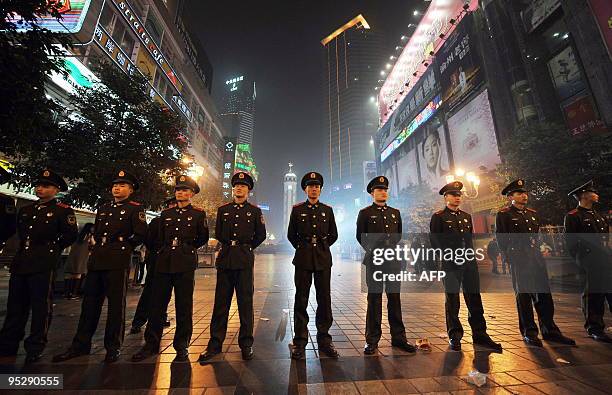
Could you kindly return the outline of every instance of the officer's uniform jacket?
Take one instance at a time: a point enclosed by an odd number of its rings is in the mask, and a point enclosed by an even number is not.
[[[154,264],[156,260],[159,250],[161,247],[159,234],[161,227],[160,228],[161,219],[160,217],[156,217],[151,220],[148,226],[147,233],[144,243],[146,250],[146,254],[145,263],[147,266],[147,271],[154,272]]]
[[[19,211],[17,217],[17,232],[19,239],[19,248],[11,266],[11,273],[24,274],[35,273],[52,270],[57,267],[62,250],[74,243],[78,235],[78,229],[73,209],[69,206],[54,199],[44,203],[39,202],[22,207]]]
[[[454,211],[447,207],[434,213],[431,218],[430,223],[430,239],[432,247],[441,249],[444,256],[444,250],[448,248],[453,249],[473,249],[473,227],[471,215],[464,211],[460,210]],[[444,270],[461,269],[467,262],[462,265],[458,265],[451,261],[443,261]],[[475,260],[471,260],[468,264],[476,264]]]
[[[245,269],[253,266],[254,262],[254,255],[253,250],[259,246],[266,238],[266,234],[265,221],[261,209],[248,202],[242,203],[231,202],[219,207],[216,220],[216,234],[217,238],[221,244],[221,249],[216,260],[216,267],[222,269]]]
[[[14,200],[10,197],[2,194],[0,194],[0,250],[2,249],[4,244],[16,231],[16,211],[15,204]]]
[[[182,208],[177,207],[165,209],[162,213],[160,219],[159,242],[161,247],[156,262],[156,272],[165,273],[178,273],[192,271],[196,269],[198,264],[197,257],[197,249],[207,244],[209,239],[209,232],[206,215],[202,209],[190,205]]]
[[[293,206],[289,223],[287,237],[290,242],[296,250],[294,256],[293,263],[298,269],[317,271],[329,269],[332,265],[332,256],[330,251],[330,247],[338,239],[338,233],[332,208],[329,206],[320,202],[312,204],[308,201]]]
[[[146,216],[143,207],[138,203],[127,199],[119,202],[109,202],[102,205],[98,210],[96,216],[88,266],[88,270],[110,270],[129,269],[133,249],[144,242],[147,232]]]
[[[536,211],[529,208],[521,210],[513,205],[500,210],[496,217],[496,237],[500,251],[508,263],[513,274],[513,281],[514,287],[517,292],[545,293],[549,292],[548,285],[548,274],[544,259],[539,249],[539,231],[540,221]]]
[[[372,264],[372,259],[373,249],[378,248],[390,248],[394,249],[401,239],[402,235],[402,222],[400,212],[396,209],[385,204],[381,206],[374,203],[373,204],[360,210],[357,220],[356,238],[366,252],[362,264],[367,265]]]
[[[564,221],[567,247],[571,256],[575,258],[579,264],[586,267],[595,265],[597,266],[606,265],[612,269],[608,247],[609,229],[607,221],[600,214],[593,210],[579,206],[575,209],[570,211],[565,217]]]

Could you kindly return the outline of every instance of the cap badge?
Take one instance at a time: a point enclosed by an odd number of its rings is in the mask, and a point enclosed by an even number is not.
[[[243,179],[244,177],[244,173],[240,173],[239,176],[240,179]]]
[[[314,172],[310,174],[310,178],[315,179],[316,178],[316,174]]]
[[[125,172],[122,170],[120,171],[119,171],[118,175],[119,177],[123,177],[125,176]]]
[[[520,186],[522,186],[523,185],[523,181],[522,180],[518,180],[517,184]]]
[[[379,177],[379,181],[382,182],[384,182],[384,177],[380,176],[382,177]]]
[[[43,173],[44,178],[45,177],[49,177],[50,176],[50,172],[47,170],[46,169]]]
[[[185,181],[185,176],[181,176],[179,180],[180,181],[182,182]]]
[[[454,183],[455,188],[459,188],[459,183],[457,182]]]

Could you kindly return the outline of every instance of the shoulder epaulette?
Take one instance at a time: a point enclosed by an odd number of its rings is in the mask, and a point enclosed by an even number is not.
[[[219,207],[219,208],[231,205],[232,204],[234,203],[230,202],[227,202],[229,203],[225,203],[220,206]]]
[[[175,207],[168,207],[161,210],[163,211],[161,212],[166,211],[173,209]]]
[[[534,212],[535,213],[537,211],[531,208],[526,208],[527,211]]]
[[[444,211],[444,209],[440,210],[435,212],[436,215],[441,215]]]
[[[304,204],[304,202],[299,202],[301,203],[298,203],[294,205],[293,206],[293,207],[297,207],[300,206]]]
[[[579,211],[576,209],[574,209],[568,212],[569,215],[573,215],[577,213]]]
[[[499,212],[507,212],[511,209],[509,207],[505,207],[501,209],[500,208]]]
[[[193,206],[192,205],[193,209],[195,209],[197,211],[204,212],[204,209],[199,207]]]
[[[141,204],[141,203],[134,201],[129,201],[128,203],[136,206],[140,206]]]
[[[71,208],[71,206],[61,202],[59,202],[58,201],[57,206],[64,208]]]

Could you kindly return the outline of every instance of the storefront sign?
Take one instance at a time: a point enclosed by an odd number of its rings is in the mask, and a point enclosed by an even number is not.
[[[118,67],[127,74],[131,75],[135,72],[137,72],[144,76],[141,72],[131,61],[125,53],[102,26],[98,25],[95,29],[94,34],[94,40],[99,47],[109,56]],[[161,96],[149,82],[149,94],[152,99],[170,108],[170,104]]]
[[[605,125],[599,118],[594,107],[592,99],[590,95],[583,95],[566,104],[562,105],[563,110],[566,120],[567,125],[573,135],[577,135],[589,131],[605,131]]]
[[[94,74],[75,57],[67,56],[64,60],[64,68],[67,74],[63,75],[59,73],[53,72],[51,74],[51,81],[67,92],[73,94],[77,88],[90,88],[98,79]]]
[[[193,114],[185,102],[180,96],[176,95],[175,94],[172,98],[172,99],[176,106],[190,123],[193,119]]]
[[[612,59],[612,3],[608,0],[589,0],[589,4],[596,20],[604,43],[606,45],[609,57]]]
[[[586,89],[586,83],[584,79],[575,54],[571,46],[568,46],[548,62],[548,66],[553,83],[555,86],[560,100],[564,100]]]
[[[182,90],[183,85],[171,66],[167,61],[161,50],[147,31],[139,18],[125,0],[112,0],[131,29],[136,35],[141,42],[147,49],[153,58],[164,73],[170,82],[176,89],[180,93]]]
[[[552,14],[555,10],[561,6],[560,0],[533,0],[532,4],[528,8],[521,12],[521,15],[526,32],[529,33],[535,29]]]

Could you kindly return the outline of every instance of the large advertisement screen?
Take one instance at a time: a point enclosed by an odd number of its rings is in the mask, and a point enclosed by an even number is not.
[[[253,158],[251,153],[251,149],[249,144],[237,144],[236,148],[236,152],[235,169],[238,171],[244,171],[248,173],[257,181],[258,177],[258,172]]]
[[[449,162],[447,142],[444,131],[444,127],[441,125],[436,129],[428,129],[423,139],[418,145],[419,157],[420,157],[419,164],[421,179],[422,183],[428,186],[432,191],[438,191],[440,187],[446,184],[446,176],[449,172]]]
[[[483,81],[481,67],[479,58],[476,48],[476,41],[473,31],[473,18],[472,14],[468,14],[462,19],[457,28],[446,41],[439,51],[436,57],[436,66],[439,71],[442,94],[442,100],[448,108],[452,108],[456,104]]]
[[[419,181],[418,178],[417,155],[417,150],[413,148],[397,161],[398,187],[400,193],[407,188],[417,185]]]
[[[422,77],[427,67],[424,63],[431,62],[431,52],[437,52],[440,46],[455,28],[455,23],[465,4],[469,4],[469,11],[478,8],[478,0],[431,0],[427,9],[414,32],[405,46],[381,87],[378,99],[378,106],[381,125],[385,123],[398,108],[407,95],[406,84],[412,89]],[[400,92],[404,92],[403,96]]]
[[[493,170],[500,161],[493,120],[488,97],[488,92],[486,89],[468,103],[455,114],[448,119],[448,125],[455,167],[478,173],[482,170]]]
[[[40,28],[47,29],[53,32],[72,34],[78,43],[84,44],[90,42],[93,34],[93,28],[96,24],[104,4],[104,0],[63,0],[58,10],[61,16],[59,20],[50,14],[39,17],[36,23]],[[18,21],[22,18],[18,15],[15,15],[13,20]],[[31,25],[25,24],[25,30]]]

